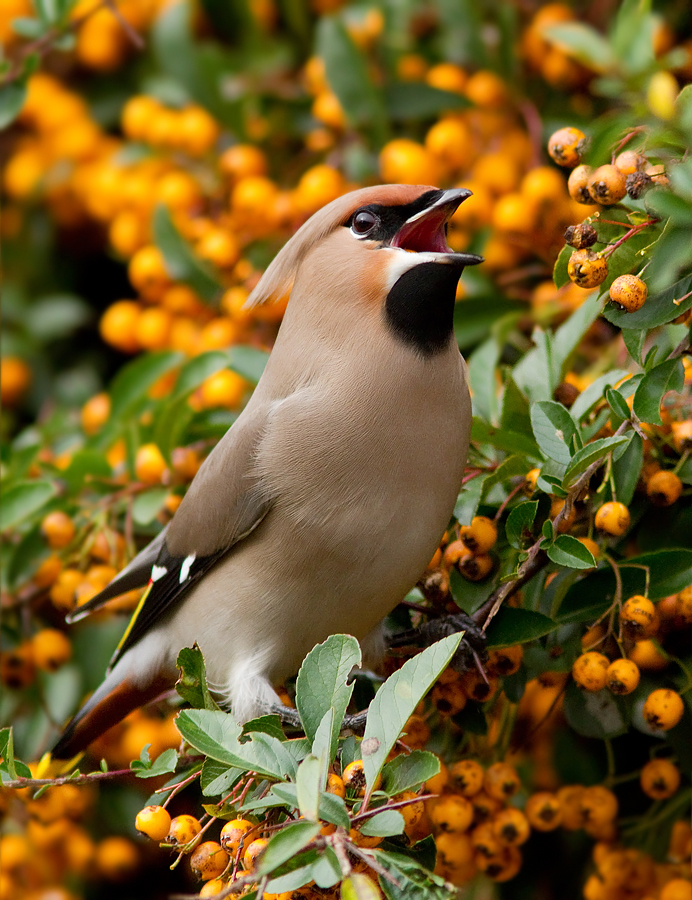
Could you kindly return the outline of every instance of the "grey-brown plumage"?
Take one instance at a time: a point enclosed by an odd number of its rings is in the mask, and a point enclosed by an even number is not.
[[[69,758],[128,711],[175,682],[178,650],[197,641],[204,654],[210,683],[241,721],[265,711],[278,701],[273,687],[295,672],[309,649],[332,633],[346,632],[364,640],[418,579],[432,555],[453,511],[466,460],[471,418],[466,369],[451,330],[455,288],[463,266],[482,261],[476,256],[451,253],[444,238],[446,221],[468,192],[397,185],[361,189],[338,199],[314,215],[276,256],[248,302],[269,302],[291,289],[290,301],[266,370],[245,410],[204,463],[168,528],[103,592],[72,617],[75,621],[127,588],[152,581],[147,597],[118,649],[106,680],[75,718],[54,749],[54,757]]]

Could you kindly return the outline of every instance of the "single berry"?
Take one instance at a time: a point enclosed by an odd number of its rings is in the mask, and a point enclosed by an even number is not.
[[[596,513],[595,518],[595,524],[596,528],[609,534],[615,536],[620,536],[624,534],[629,527],[630,521],[630,514],[628,508],[622,503],[615,501],[610,501],[603,504]]]
[[[584,249],[590,247],[597,241],[598,237],[596,230],[593,226],[587,223],[582,223],[575,226],[569,226],[564,233],[564,239],[568,244],[576,249]]]
[[[575,683],[581,688],[589,692],[598,692],[606,686],[607,680],[607,671],[610,665],[609,659],[604,655],[595,651],[588,651],[578,657],[573,664],[572,673]]]
[[[618,202],[623,199],[626,194],[626,177],[613,165],[608,164],[598,167],[591,175],[587,184],[592,198],[601,205],[610,205]]]
[[[476,554],[483,554],[493,547],[497,540],[497,528],[493,520],[484,516],[475,516],[469,526],[460,526],[459,533],[460,539],[469,551]]]
[[[573,168],[578,165],[586,145],[585,134],[575,127],[565,127],[552,134],[548,143],[548,153],[559,166]]]
[[[625,274],[614,279],[609,291],[610,300],[629,313],[635,312],[643,306],[647,298],[648,290],[646,284],[637,276],[630,274]]]
[[[154,805],[146,807],[139,811],[136,817],[135,824],[136,829],[156,841],[162,841],[166,838],[170,831],[171,819],[170,814],[161,806]]]
[[[677,791],[681,781],[681,776],[678,767],[668,760],[664,759],[653,759],[642,768],[640,782],[643,792],[649,797],[656,800],[668,799]]]
[[[477,762],[473,760],[462,760],[457,762],[451,767],[449,772],[451,785],[455,791],[468,798],[473,796],[479,793],[483,785],[484,771],[481,765]]]
[[[230,858],[221,845],[214,841],[207,841],[200,844],[190,856],[190,866],[194,874],[202,880],[207,881],[218,878],[224,871],[228,865]]]
[[[655,626],[656,618],[656,610],[654,604],[647,598],[641,595],[634,595],[625,602],[620,612],[620,621],[630,637],[636,640],[649,636]]]
[[[531,826],[538,831],[551,831],[559,827],[562,819],[562,809],[556,795],[550,792],[544,791],[532,795],[528,798],[525,809],[526,816]]]
[[[680,722],[684,711],[684,704],[682,698],[677,692],[670,689],[656,689],[648,696],[643,706],[643,715],[646,722],[654,729],[666,731],[671,729]]]
[[[647,483],[646,489],[648,497],[655,506],[664,507],[670,506],[678,500],[682,492],[683,487],[681,479],[672,471],[668,470],[659,470],[650,477]]]
[[[588,187],[590,178],[593,172],[593,167],[586,165],[578,165],[570,174],[567,186],[568,192],[571,198],[577,202],[583,204],[592,204],[593,200]]]
[[[570,280],[580,287],[587,289],[593,288],[603,283],[608,276],[608,265],[606,259],[591,250],[586,249],[573,252],[568,262],[568,273]]]
[[[610,664],[606,672],[606,686],[613,694],[620,695],[626,695],[631,693],[635,690],[639,683],[640,677],[640,672],[638,666],[632,661],[628,659],[619,659]]]

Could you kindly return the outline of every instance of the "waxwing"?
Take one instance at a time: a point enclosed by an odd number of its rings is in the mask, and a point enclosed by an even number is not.
[[[431,558],[454,510],[466,461],[471,422],[467,371],[453,333],[453,315],[457,282],[464,266],[482,262],[482,257],[450,251],[445,236],[448,220],[470,191],[388,184],[347,193],[313,215],[276,256],[248,300],[249,305],[270,302],[291,291],[283,322],[263,376],[245,409],[203,464],[170,524],[98,595],[67,617],[74,623],[123,592],[148,585],[116,651],[105,680],[68,725],[53,750],[53,758],[69,759],[134,709],[175,685],[177,653],[196,642],[204,654],[210,687],[241,723],[278,706],[274,688],[296,672],[310,648],[337,632],[365,639],[415,584]]]

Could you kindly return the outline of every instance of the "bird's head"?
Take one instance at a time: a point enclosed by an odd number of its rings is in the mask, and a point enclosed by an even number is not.
[[[476,254],[453,252],[446,241],[447,223],[457,208],[472,193],[464,189],[441,190],[430,186],[412,185],[382,185],[357,190],[340,197],[317,212],[298,230],[277,255],[250,296],[248,306],[273,300],[292,290],[292,296],[326,299],[340,297],[347,303],[361,303],[383,310],[388,324],[397,335],[420,351],[429,352],[446,342],[451,332],[451,321],[457,283],[464,266],[481,263],[484,259]]]

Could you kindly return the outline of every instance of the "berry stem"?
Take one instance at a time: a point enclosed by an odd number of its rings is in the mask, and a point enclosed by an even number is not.
[[[624,235],[613,244],[609,244],[607,248],[602,252],[602,256],[605,258],[609,257],[616,249],[641,231],[658,221],[658,219],[650,218],[646,221],[638,224],[629,229]]]

